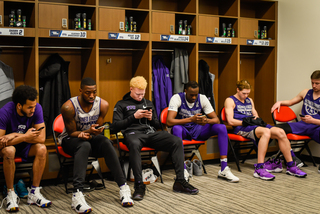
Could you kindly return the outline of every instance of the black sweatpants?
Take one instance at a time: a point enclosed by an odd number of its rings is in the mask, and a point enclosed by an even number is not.
[[[65,152],[70,155],[74,157],[73,182],[74,189],[77,190],[83,191],[83,187],[85,179],[87,166],[88,162],[88,157],[90,156],[99,158],[104,157],[106,164],[110,170],[116,182],[119,186],[123,185],[126,181],[126,180],[119,162],[119,160],[111,141],[103,135],[96,135],[98,136],[93,136],[91,140],[84,140],[77,138],[65,137],[62,142],[62,147]]]
[[[162,151],[171,152],[172,156],[173,165],[175,170],[177,179],[184,179],[184,153],[181,139],[165,131],[160,131],[150,134],[146,134],[139,132],[130,132],[124,135],[124,144],[128,147],[129,151],[129,156],[130,162],[133,172],[135,178],[135,182],[142,182],[142,175],[141,154],[140,154],[142,147],[148,147],[153,148],[158,151]]]

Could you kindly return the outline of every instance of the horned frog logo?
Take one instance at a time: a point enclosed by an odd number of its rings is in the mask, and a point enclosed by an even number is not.
[[[306,112],[310,115],[317,115],[318,113],[318,108],[317,110],[314,106],[306,105],[305,108]]]

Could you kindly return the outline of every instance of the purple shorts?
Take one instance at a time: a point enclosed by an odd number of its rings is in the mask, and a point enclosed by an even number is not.
[[[244,137],[247,138],[248,138],[254,141],[254,142],[258,142],[258,139],[255,134],[255,129],[258,127],[262,127],[260,126],[255,125],[253,126],[238,126],[234,128],[234,133]],[[274,126],[269,125],[268,123],[267,126],[264,128],[268,128],[270,129]]]
[[[23,162],[31,161],[30,160],[28,156],[30,149],[32,144],[24,142],[22,142],[22,143],[14,145],[15,149],[16,147],[16,152],[15,156],[21,157]]]
[[[309,124],[302,121],[297,122],[289,123],[288,123],[290,126],[292,130],[292,133],[295,134],[302,135],[306,135],[310,137],[315,141],[318,143],[320,143],[320,126],[313,124]]]

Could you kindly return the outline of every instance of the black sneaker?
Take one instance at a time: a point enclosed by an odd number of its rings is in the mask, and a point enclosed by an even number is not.
[[[306,167],[307,165],[301,160],[297,157],[295,156],[296,157],[292,157],[294,162],[296,163],[296,166],[300,168],[304,166]]]
[[[144,183],[138,183],[140,184],[135,184],[134,187],[135,190],[133,194],[133,200],[142,200],[145,194],[146,186]]]
[[[182,193],[189,194],[193,195],[198,194],[199,190],[198,189],[194,187],[190,184],[184,179],[178,179],[180,180],[176,180],[173,186],[173,190],[174,192],[178,192]]]
[[[320,166],[319,164],[318,171],[320,174]]]

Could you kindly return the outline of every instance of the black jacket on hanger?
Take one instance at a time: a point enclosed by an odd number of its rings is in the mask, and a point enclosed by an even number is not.
[[[52,135],[52,123],[56,116],[60,114],[60,108],[71,96],[69,85],[68,76],[68,68],[70,62],[66,62],[59,54],[53,54],[45,62],[40,70],[39,75],[39,99],[43,109],[44,120],[46,125],[46,135],[47,137]]]
[[[211,79],[209,75],[209,67],[207,63],[203,60],[199,60],[199,70],[198,68],[199,74],[199,93],[202,94],[206,95],[210,102],[213,108],[214,110],[215,108],[213,92],[213,87]]]

